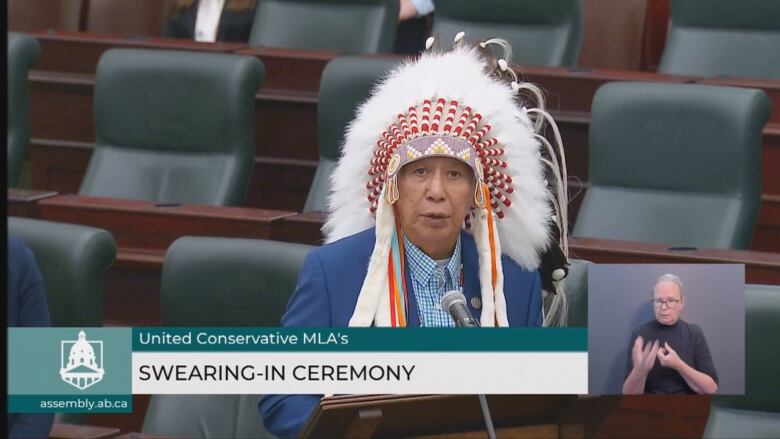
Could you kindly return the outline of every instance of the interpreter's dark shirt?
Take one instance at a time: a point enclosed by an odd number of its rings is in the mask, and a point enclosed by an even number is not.
[[[666,342],[677,353],[681,360],[696,370],[710,376],[717,383],[718,377],[707,342],[701,329],[698,325],[688,323],[680,319],[674,325],[664,325],[654,320],[638,327],[633,331],[630,341],[628,352],[628,364],[625,378],[629,375],[633,367],[632,360],[632,348],[637,336],[641,335],[645,346],[657,339],[662,348]],[[646,379],[644,394],[696,394],[679,373],[673,369],[662,366],[657,357]]]

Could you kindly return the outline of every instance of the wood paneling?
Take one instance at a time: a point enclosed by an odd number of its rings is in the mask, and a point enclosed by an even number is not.
[[[8,0],[7,6],[8,20],[8,30],[20,32],[38,32],[50,30],[77,31],[82,28],[82,19],[85,5],[84,0]]]
[[[34,69],[40,71],[54,71],[66,73],[94,74],[100,56],[107,50],[113,48],[131,48],[173,50],[192,50],[208,52],[227,53],[246,47],[244,43],[204,43],[182,39],[146,38],[141,39],[119,35],[100,33],[70,32],[46,32],[34,34],[41,46],[41,57]]]
[[[701,438],[704,430],[709,412],[710,396],[696,395],[644,395],[640,396],[624,396],[614,413],[604,424],[598,435],[598,439],[647,438]]]
[[[286,211],[232,207],[178,204],[159,204],[151,201],[65,195],[41,200],[38,204],[41,218],[46,220],[87,225],[111,231],[119,249],[137,249],[143,251],[165,251],[174,240],[182,236],[215,236],[269,239],[272,235],[272,224],[295,213]]]
[[[670,0],[647,0],[643,36],[642,59],[642,70],[655,71],[657,70],[664,50],[670,17]]]
[[[7,210],[8,216],[34,218],[39,217],[38,202],[43,199],[49,198],[58,195],[55,191],[39,191],[9,188],[7,192]]]
[[[89,0],[85,29],[88,32],[97,32],[136,36],[158,37],[162,35],[163,25],[166,14],[174,2],[170,0]]]
[[[642,51],[646,8],[649,0],[582,0],[583,31],[582,46],[577,65],[583,67],[634,70],[640,70],[642,65]]]

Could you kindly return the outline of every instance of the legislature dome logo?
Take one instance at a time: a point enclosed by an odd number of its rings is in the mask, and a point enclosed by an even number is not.
[[[61,362],[60,377],[67,383],[79,389],[83,390],[99,382],[103,379],[105,372],[103,368],[103,342],[99,340],[87,340],[85,332],[81,330],[78,335],[78,340],[65,340],[61,341]],[[65,354],[68,350],[67,362]]]

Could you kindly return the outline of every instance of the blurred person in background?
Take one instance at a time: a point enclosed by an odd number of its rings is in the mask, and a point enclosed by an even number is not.
[[[174,4],[166,17],[163,36],[170,38],[192,39],[202,42],[228,41],[233,42],[248,42],[258,0],[175,0]]]
[[[394,48],[394,53],[405,55],[418,55],[424,48],[425,39],[429,36],[433,21],[434,4],[432,0],[399,0],[399,21]]]

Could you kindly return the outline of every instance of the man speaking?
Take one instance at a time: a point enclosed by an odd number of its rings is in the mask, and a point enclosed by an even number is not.
[[[658,278],[652,291],[652,303],[655,319],[637,328],[631,336],[632,345],[629,349],[629,354],[627,375],[623,385],[623,394],[714,394],[718,387],[718,377],[707,342],[700,327],[686,322],[678,318],[684,307],[683,285],[679,277],[673,274],[665,274]]]
[[[502,40],[488,40],[471,47],[465,44],[460,33],[452,51],[432,50],[392,71],[360,108],[346,135],[339,162],[332,179],[328,219],[324,228],[327,244],[310,252],[301,268],[298,284],[282,319],[283,326],[400,327],[414,326],[449,327],[457,325],[441,302],[447,291],[461,291],[465,296],[465,306],[481,326],[535,326],[554,323],[566,318],[557,305],[558,312],[542,316],[542,287],[554,291],[565,274],[566,234],[565,173],[559,135],[552,144],[538,134],[545,121],[553,124],[547,113],[530,105],[544,106],[537,88],[519,81],[509,66],[509,46]],[[269,395],[259,404],[267,429],[283,438],[296,435],[321,397],[317,395]],[[491,46],[505,54],[497,59],[492,55]],[[553,303],[560,304],[564,294],[556,294]]]

